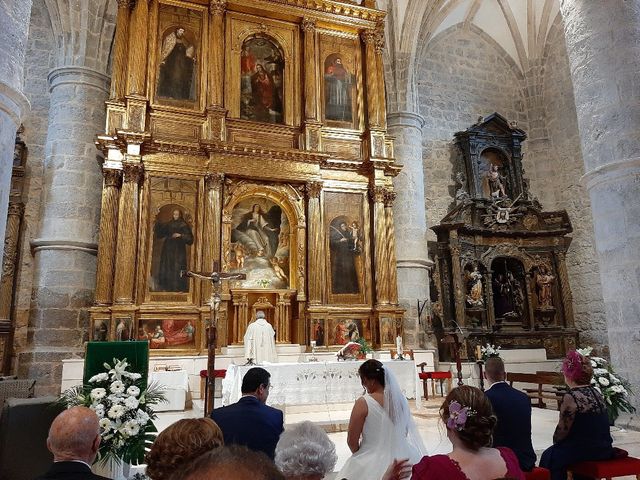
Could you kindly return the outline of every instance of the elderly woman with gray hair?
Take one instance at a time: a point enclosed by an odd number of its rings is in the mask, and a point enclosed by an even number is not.
[[[308,421],[296,425],[282,433],[275,451],[275,463],[287,480],[322,480],[326,474],[332,472],[337,460],[335,445],[321,428]]]

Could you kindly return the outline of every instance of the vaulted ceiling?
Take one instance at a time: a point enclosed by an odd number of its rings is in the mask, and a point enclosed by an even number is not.
[[[491,37],[509,54],[522,71],[526,71],[531,61],[542,57],[548,32],[559,11],[559,0],[378,0],[378,8],[388,11],[387,39],[396,51],[409,53],[412,57],[440,33],[455,25],[474,25]]]

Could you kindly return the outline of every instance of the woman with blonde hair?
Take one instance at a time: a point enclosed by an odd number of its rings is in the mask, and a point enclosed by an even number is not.
[[[491,448],[493,430],[497,421],[488,398],[477,388],[469,386],[460,386],[450,391],[440,409],[440,417],[447,430],[447,435],[453,446],[453,450],[449,454],[443,455],[426,456],[413,467],[412,480],[487,480],[507,477],[516,480],[524,480],[525,477],[519,466],[518,460],[513,451],[505,447]]]
[[[211,451],[224,444],[222,431],[212,419],[208,418],[181,419],[160,433],[156,439],[146,457],[147,467],[146,474],[153,480],[168,480],[177,472],[204,453]]]

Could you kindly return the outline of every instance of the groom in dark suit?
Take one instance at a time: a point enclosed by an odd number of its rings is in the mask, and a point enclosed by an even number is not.
[[[243,395],[237,403],[212,410],[211,418],[218,424],[223,433],[225,445],[236,444],[245,446],[254,451],[262,451],[273,460],[276,445],[283,430],[283,412],[265,404],[269,394],[270,384],[270,375],[265,369],[258,367],[249,369],[243,378],[241,389]]]
[[[500,357],[491,357],[486,360],[484,376],[490,385],[485,392],[491,403],[498,421],[493,436],[493,447],[503,446],[512,449],[518,458],[520,466],[523,471],[531,471],[535,465],[536,455],[532,447],[531,432],[531,416],[532,412],[530,398],[524,393],[511,387],[506,381],[505,365]]]
[[[77,406],[64,411],[57,416],[51,424],[47,441],[47,447],[54,455],[54,463],[48,471],[35,480],[110,480],[105,477],[93,474],[90,466],[96,458],[101,438],[98,419],[94,411],[85,407]]]

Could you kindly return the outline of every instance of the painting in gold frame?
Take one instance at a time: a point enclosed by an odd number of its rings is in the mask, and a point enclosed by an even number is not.
[[[160,3],[159,8],[156,44],[155,95],[155,104],[171,106],[187,109],[198,109],[200,97],[200,86],[202,75],[201,68],[203,64],[202,39],[202,25],[203,19],[202,12],[182,7]]]
[[[181,271],[192,269],[195,264],[195,246],[198,239],[196,225],[198,185],[195,181],[180,179],[152,177],[150,181],[150,202],[147,241],[148,249],[146,301],[157,302],[183,303],[192,301],[192,283],[189,279],[181,277]]]
[[[91,331],[91,341],[109,341],[110,327],[110,318],[107,317],[105,318],[98,317],[93,319]]]
[[[185,351],[192,352],[199,349],[200,341],[200,328],[197,317],[177,316],[167,316],[166,314],[157,316],[147,315],[140,319],[137,334],[137,340],[149,340],[149,347],[152,352],[177,351]]]
[[[366,319],[358,318],[331,318],[327,320],[326,342],[330,346],[337,346],[344,345],[351,341],[356,341],[361,338],[368,338],[368,325]]]

